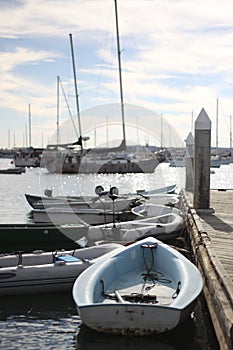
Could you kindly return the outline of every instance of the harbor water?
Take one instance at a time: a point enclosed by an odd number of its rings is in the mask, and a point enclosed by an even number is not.
[[[92,331],[83,326],[76,310],[70,290],[68,293],[10,297],[0,298],[0,349],[83,349],[88,350],[93,349],[97,350],[111,349],[128,350],[133,349],[144,350],[155,349],[168,350],[172,349],[219,350],[204,300],[201,296],[191,317],[172,332],[144,337],[130,337],[107,335]],[[154,174],[127,174],[121,175],[117,174],[109,175],[98,174],[82,175],[61,175],[49,174],[43,169],[26,169],[26,172],[20,175],[0,175],[1,186],[0,197],[1,202],[0,209],[0,223],[21,223],[30,222],[30,207],[25,198],[24,193],[37,194],[43,194],[45,188],[52,188],[54,195],[95,195],[95,187],[100,184],[106,191],[112,186],[117,186],[120,193],[136,192],[138,190],[149,190],[177,183],[179,188],[183,188],[185,179],[184,168],[172,168],[165,162],[157,167]],[[233,179],[233,164],[218,167],[211,176],[211,189],[232,189]]]

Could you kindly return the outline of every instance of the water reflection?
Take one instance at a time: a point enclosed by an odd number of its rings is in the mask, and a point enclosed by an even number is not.
[[[118,336],[103,334],[93,331],[82,325],[78,334],[77,333],[77,338],[76,349],[81,350],[93,349],[98,350],[105,350],[109,349],[114,350],[144,350],[142,349],[151,350],[172,350],[176,348],[174,346],[161,341],[157,338],[148,336],[140,337]]]

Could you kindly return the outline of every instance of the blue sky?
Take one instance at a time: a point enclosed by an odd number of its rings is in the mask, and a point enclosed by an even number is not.
[[[76,113],[69,33],[73,36],[81,115],[83,111],[104,104],[114,104],[120,102],[115,27],[114,0],[0,0],[0,117],[1,121],[0,136],[0,147],[24,146],[28,140],[28,105],[31,105],[32,131],[32,145],[36,147],[46,146],[56,129],[57,75],[61,79],[72,115]],[[186,137],[203,106],[212,121],[212,145],[216,146],[216,101],[219,100],[219,127],[218,138],[219,146],[230,146],[230,116],[233,112],[233,2],[229,0],[218,1],[213,0],[123,0],[118,0],[118,9],[121,49],[124,103],[137,105],[150,110],[160,115],[174,128],[183,141]],[[62,95],[60,101],[60,125],[70,117]],[[142,119],[133,122],[139,126],[151,130],[151,120]],[[92,120],[93,126],[103,124],[103,120]],[[109,114],[108,122],[112,121]]]

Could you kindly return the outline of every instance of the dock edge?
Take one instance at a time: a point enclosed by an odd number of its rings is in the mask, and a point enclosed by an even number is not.
[[[221,350],[233,350],[233,292],[232,288],[233,284],[224,268],[217,257],[215,250],[212,244],[208,233],[203,230],[201,219],[197,212],[193,207],[190,201],[190,194],[183,190],[181,190],[180,197],[180,203],[181,209],[184,215],[185,225],[189,235],[192,251],[196,265],[201,273],[203,278],[204,285],[203,289],[204,295],[219,344]]]

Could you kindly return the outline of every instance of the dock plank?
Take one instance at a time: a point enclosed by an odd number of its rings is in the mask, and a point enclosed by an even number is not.
[[[207,303],[221,350],[233,350],[233,190],[222,191],[212,190],[210,193],[210,208],[206,210],[195,210],[193,207],[193,194],[181,190],[181,206],[184,211],[187,228],[196,262],[205,282],[203,290]]]
[[[207,232],[211,242],[212,242],[218,258],[222,264],[224,269],[227,270],[226,272],[233,270],[233,191],[210,191],[210,206],[214,209],[215,213],[211,214],[200,213],[201,222],[204,230]],[[233,283],[233,273],[230,273],[229,275]]]

